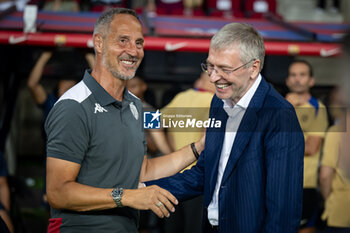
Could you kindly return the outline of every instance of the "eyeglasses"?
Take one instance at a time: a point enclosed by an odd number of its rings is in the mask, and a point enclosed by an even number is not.
[[[217,67],[215,70],[214,65],[213,65],[207,62],[202,62],[201,65],[202,70],[208,74],[210,77],[214,70],[218,73],[220,71],[221,71],[227,75],[231,74],[232,72],[236,71],[250,63],[256,60],[255,58],[253,59],[252,59],[246,63],[236,68],[232,69],[223,68]]]

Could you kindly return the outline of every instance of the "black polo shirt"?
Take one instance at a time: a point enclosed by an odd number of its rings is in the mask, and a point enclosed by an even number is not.
[[[122,102],[115,100],[86,70],[83,80],[65,93],[57,102],[51,111],[46,121],[45,126],[48,140],[47,145],[47,156],[65,160],[80,164],[81,166],[76,182],[94,187],[105,188],[122,187],[128,189],[134,189],[138,187],[140,173],[143,157],[146,153],[146,142],[142,126],[142,106],[140,100],[125,89]],[[60,232],[104,232],[137,232],[138,212],[130,208],[117,208],[105,211],[75,212],[51,208],[51,217],[61,219]]]

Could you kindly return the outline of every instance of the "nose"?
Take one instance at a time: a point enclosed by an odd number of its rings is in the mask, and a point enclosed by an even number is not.
[[[126,51],[129,55],[134,56],[136,56],[138,52],[138,50],[136,46],[136,43],[129,43]]]
[[[216,69],[214,69],[211,73],[209,77],[210,78],[210,82],[213,83],[214,83],[220,79],[221,77]]]
[[[294,81],[295,79],[295,82],[299,84],[301,81],[301,76],[300,75],[296,75]]]

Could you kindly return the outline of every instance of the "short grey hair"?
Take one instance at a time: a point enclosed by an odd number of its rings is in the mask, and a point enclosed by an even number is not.
[[[140,19],[139,19],[137,14],[134,10],[125,8],[113,8],[108,10],[107,10],[101,14],[99,18],[97,20],[94,27],[93,36],[96,34],[101,34],[104,38],[106,35],[106,34],[108,31],[110,24],[113,19],[115,15],[120,14],[128,14],[133,16],[141,23]]]
[[[265,48],[263,39],[261,35],[251,26],[247,24],[239,23],[230,23],[221,28],[211,39],[210,48],[215,50],[226,49],[230,48],[232,46],[238,46],[240,59],[243,63],[247,63],[253,59],[260,59],[260,71],[262,70],[264,62],[265,52]]]

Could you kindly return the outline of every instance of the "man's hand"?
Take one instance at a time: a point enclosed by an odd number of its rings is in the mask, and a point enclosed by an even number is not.
[[[293,93],[288,93],[286,96],[286,100],[290,102],[293,106],[297,106],[301,105],[305,103],[305,100],[298,95],[299,94]]]
[[[143,210],[152,210],[157,216],[161,218],[165,217],[169,217],[170,215],[169,211],[174,212],[175,210],[173,204],[177,205],[178,203],[177,199],[169,192],[166,190],[154,185],[148,187],[136,189],[125,189],[121,201],[123,206],[128,206],[136,209]]]

